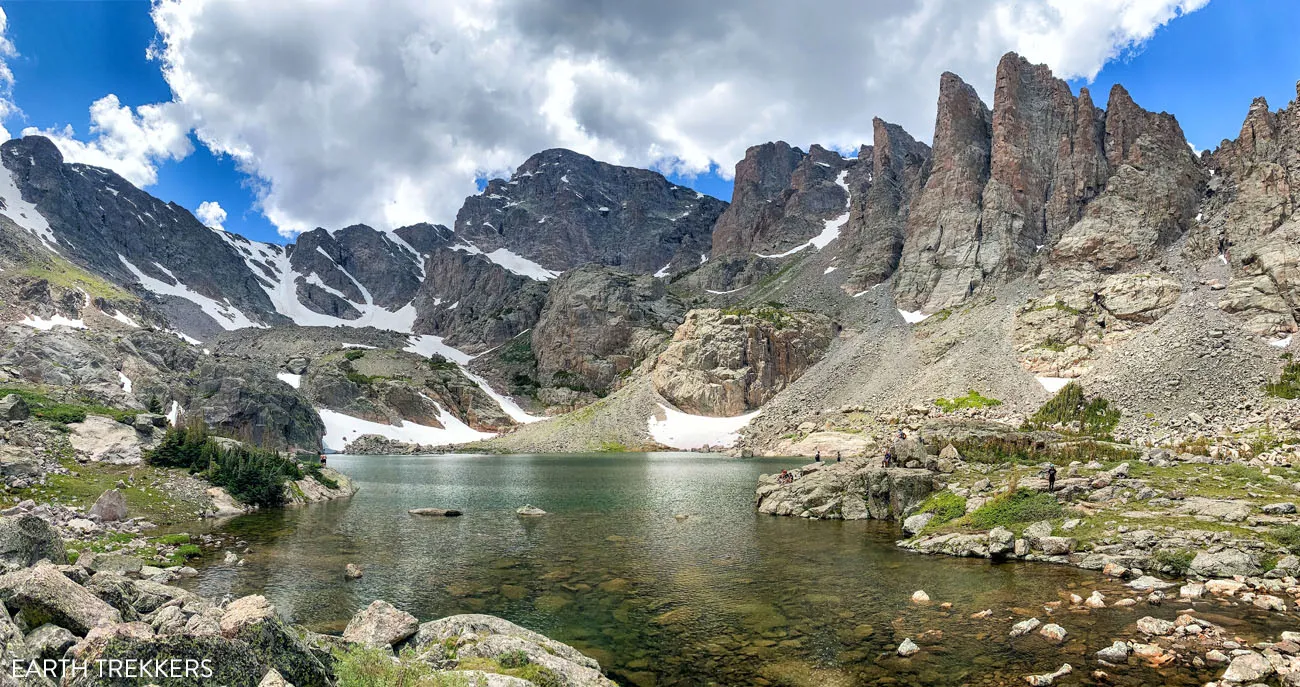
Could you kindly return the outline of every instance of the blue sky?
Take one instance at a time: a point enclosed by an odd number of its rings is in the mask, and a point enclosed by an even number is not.
[[[1100,107],[1112,83],[1123,83],[1142,107],[1175,113],[1191,143],[1199,149],[1214,148],[1223,137],[1235,137],[1252,97],[1264,95],[1275,110],[1293,99],[1300,74],[1300,51],[1294,47],[1294,27],[1300,26],[1300,3],[1283,0],[1213,0],[1208,6],[1161,27],[1141,49],[1106,64],[1092,84],[1074,81],[1073,86],[1089,85]],[[171,100],[172,95],[156,61],[147,60],[146,51],[157,35],[145,0],[95,2],[0,2],[8,17],[8,35],[19,55],[7,61],[14,75],[13,100],[22,111],[3,122],[8,130],[15,133],[30,125],[42,129],[71,125],[82,138],[90,127],[88,105],[111,92],[124,104],[134,106]],[[148,189],[152,194],[194,210],[202,201],[218,201],[227,212],[226,228],[260,240],[285,241],[256,207],[253,186],[229,158],[216,157],[195,140],[195,151],[183,160],[160,163],[157,183]],[[725,199],[730,197],[730,183],[714,173],[691,178],[674,177],[676,182]],[[929,139],[930,131],[912,131],[918,138]],[[871,113],[845,113],[846,117],[869,117]],[[804,148],[812,142],[786,139]]]

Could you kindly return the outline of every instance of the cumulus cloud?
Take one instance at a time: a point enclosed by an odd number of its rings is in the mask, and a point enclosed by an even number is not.
[[[870,139],[873,115],[900,123],[921,140],[931,138],[939,73],[959,72],[990,99],[995,61],[1009,49],[1052,66],[1060,76],[1092,78],[1107,61],[1140,46],[1159,27],[1209,0],[827,0],[805,4],[771,0],[662,0],[652,3],[593,0],[280,0],[155,0],[152,12],[160,37],[153,53],[198,138],[215,152],[231,156],[254,181],[261,210],[288,236],[309,228],[362,222],[388,227],[422,220],[449,222],[479,176],[505,173],[535,151],[562,145],[604,160],[692,174],[717,166],[727,175],[748,146],[773,139],[851,149]],[[182,149],[165,144],[142,156],[119,154],[117,159],[154,160]]]
[[[204,201],[198,207],[195,213],[196,217],[207,227],[220,231],[224,231],[223,224],[227,217],[226,211],[215,201]]]
[[[8,32],[8,20],[3,8],[0,8],[0,122],[12,115],[20,111],[12,100],[12,91],[14,80],[13,74],[6,61],[17,56],[17,52],[14,46],[7,36]],[[0,123],[0,141],[7,140],[11,137],[7,129]]]
[[[142,105],[135,109],[121,104],[116,95],[110,94],[92,103],[90,110],[90,141],[78,140],[71,125],[58,129],[41,130],[31,126],[23,130],[23,136],[37,134],[47,136],[57,145],[66,160],[112,169],[137,186],[146,187],[157,182],[157,165],[166,160],[181,160],[193,151],[189,136],[191,123],[184,107],[177,103]]]

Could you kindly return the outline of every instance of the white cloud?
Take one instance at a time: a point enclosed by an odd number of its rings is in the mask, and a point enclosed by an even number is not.
[[[254,180],[262,210],[287,236],[314,226],[341,226],[358,221],[386,227],[421,220],[449,222],[479,175],[504,173],[535,151],[560,145],[607,160],[693,174],[716,164],[728,174],[749,145],[779,138],[804,146],[814,142],[846,150],[870,140],[873,114],[901,124],[922,140],[931,137],[939,73],[954,70],[991,98],[995,63],[1008,49],[1052,66],[1060,76],[1091,78],[1109,60],[1141,45],[1158,27],[1209,0],[824,0],[812,4],[773,0],[662,0],[652,3],[575,0],[382,0],[373,4],[343,0],[156,0],[152,12],[161,40],[154,50],[181,110],[192,118],[198,138],[215,152],[232,156]],[[149,164],[181,149],[167,145],[111,158]],[[142,107],[135,128],[145,129]]]
[[[205,201],[200,204],[195,213],[196,217],[207,227],[220,231],[224,231],[223,224],[227,217],[226,211],[215,201]]]
[[[193,151],[188,135],[191,123],[184,107],[176,103],[142,105],[135,109],[122,105],[115,94],[109,94],[92,103],[90,110],[92,140],[86,141],[77,139],[71,125],[58,129],[40,130],[34,127],[23,129],[23,136],[37,134],[47,136],[57,145],[66,160],[112,169],[137,186],[146,187],[157,182],[157,164],[169,160],[181,160]]]
[[[0,122],[14,114],[20,112],[12,100],[12,89],[14,82],[13,74],[6,61],[17,56],[17,52],[14,46],[7,36],[8,30],[8,20],[3,8],[0,8]],[[7,140],[11,137],[7,129],[0,123],[0,142]]]

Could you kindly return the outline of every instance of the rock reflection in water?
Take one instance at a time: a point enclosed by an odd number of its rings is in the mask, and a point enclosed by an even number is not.
[[[194,584],[206,595],[263,593],[294,621],[320,631],[339,632],[357,609],[380,597],[424,620],[465,612],[493,613],[572,645],[597,659],[613,678],[627,685],[1023,685],[1023,675],[1049,672],[1069,661],[1076,670],[1072,682],[1087,682],[1097,665],[1092,652],[1131,632],[1132,623],[1143,614],[1172,619],[1186,604],[1088,613],[1060,608],[1049,617],[1070,632],[1059,646],[1034,633],[1012,641],[1006,636],[1012,622],[1035,616],[1049,622],[1044,606],[1064,593],[1121,592],[1098,575],[1058,566],[927,557],[895,550],[896,525],[878,522],[816,522],[756,514],[751,500],[756,477],[798,464],[784,459],[739,460],[696,454],[554,456],[336,457],[332,463],[358,480],[362,491],[350,501],[244,516],[220,527],[250,544],[242,566],[208,565]],[[1110,672],[1113,684],[1196,685],[1215,677],[1210,671],[1146,668],[1135,665]],[[420,507],[457,508],[461,518],[419,518],[405,512]],[[912,658],[898,658],[895,647],[910,636],[922,649]],[[551,513],[543,517],[521,518],[513,511],[528,502]],[[349,561],[365,566],[364,578],[345,582],[342,569]],[[909,598],[921,588],[933,601],[915,605]],[[968,617],[986,608],[994,612],[987,620]]]

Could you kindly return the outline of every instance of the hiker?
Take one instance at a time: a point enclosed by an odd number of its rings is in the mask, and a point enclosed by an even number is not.
[[[836,454],[836,461],[837,463],[841,462],[841,451],[837,451]]]
[[[815,462],[821,462],[820,450],[818,449],[815,454]]]
[[[889,468],[892,460],[892,449],[886,449],[885,453],[882,460],[882,468]]]
[[[325,453],[321,453],[319,457],[319,464],[322,468],[326,467],[327,461]]]
[[[900,429],[898,433],[898,439],[901,440],[905,440],[906,436],[904,430]]]
[[[1046,470],[1046,474],[1048,481],[1049,492],[1053,492],[1057,471],[1055,464],[1049,464]]]
[[[783,469],[778,478],[778,484],[787,484],[792,483],[793,479],[787,470]]]

